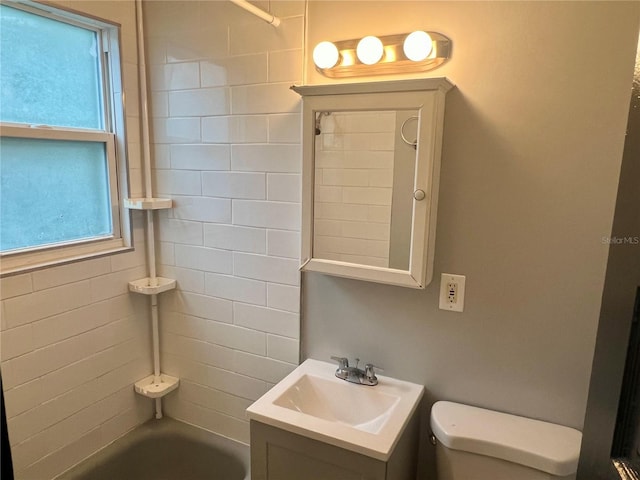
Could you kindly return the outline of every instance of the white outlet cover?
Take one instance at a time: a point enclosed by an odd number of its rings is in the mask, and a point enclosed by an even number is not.
[[[439,307],[441,309],[450,311],[463,312],[464,308],[465,285],[466,277],[461,275],[442,273],[441,276]],[[450,301],[448,293],[448,285],[452,283],[456,285],[457,289],[455,301]]]

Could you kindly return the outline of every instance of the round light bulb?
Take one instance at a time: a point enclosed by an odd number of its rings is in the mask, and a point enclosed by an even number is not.
[[[332,42],[324,41],[317,44],[313,51],[313,59],[316,66],[321,69],[333,68],[339,60],[339,53],[337,47]]]
[[[380,39],[374,36],[366,36],[359,41],[356,50],[357,57],[363,64],[372,65],[378,62],[383,57],[383,45]]]
[[[432,51],[432,40],[429,34],[423,31],[414,31],[405,38],[403,49],[405,56],[411,60],[417,62],[426,59]]]

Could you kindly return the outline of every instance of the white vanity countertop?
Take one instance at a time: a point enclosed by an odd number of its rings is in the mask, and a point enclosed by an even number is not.
[[[378,385],[372,386],[354,384],[335,377],[336,364],[308,359],[248,408],[247,413],[249,418],[281,429],[383,461],[389,459],[409,420],[416,409],[424,392],[424,386],[383,376],[378,376]]]

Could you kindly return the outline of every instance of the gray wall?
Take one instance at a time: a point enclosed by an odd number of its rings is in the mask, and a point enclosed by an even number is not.
[[[629,113],[627,131],[613,227],[611,236],[614,240],[610,249],[596,347],[595,351],[584,432],[583,447],[580,466],[581,478],[618,478],[617,474],[613,474],[610,464],[610,455],[617,414],[619,398],[627,351],[627,346],[637,290],[640,286],[640,200],[638,194],[640,183],[640,45],[637,52],[633,91]]]
[[[433,283],[421,291],[312,274],[303,275],[302,356],[326,360],[332,354],[358,357],[385,367],[386,374],[427,385],[427,410],[432,400],[448,399],[550,421],[582,429],[608,253],[602,238],[610,235],[620,169],[640,13],[640,2],[394,2],[393,21],[384,2],[340,2],[341,16],[331,15],[339,7],[331,2],[310,2],[307,49],[321,38],[345,39],[367,34],[395,34],[421,28],[439,31],[453,39],[453,59],[430,76],[448,76],[457,86],[447,98],[434,275]],[[467,275],[465,312],[461,314],[438,310],[439,275],[443,272]],[[307,65],[308,83],[327,82]]]

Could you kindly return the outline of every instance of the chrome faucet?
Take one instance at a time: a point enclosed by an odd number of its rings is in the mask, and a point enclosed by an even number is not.
[[[338,362],[338,367],[335,373],[336,377],[347,381],[353,383],[370,386],[374,386],[378,384],[378,380],[375,374],[374,368],[381,369],[371,364],[366,364],[364,370],[358,368],[359,359],[356,357],[356,367],[350,367],[348,359],[344,357],[331,356],[332,359]]]

